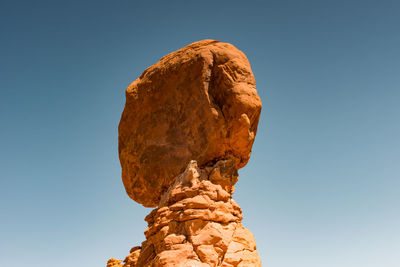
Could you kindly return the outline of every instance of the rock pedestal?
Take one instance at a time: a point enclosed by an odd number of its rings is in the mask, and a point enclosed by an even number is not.
[[[173,185],[163,194],[158,208],[154,209],[146,218],[149,227],[145,232],[146,239],[141,246],[132,248],[129,254],[122,263],[113,259],[109,261],[107,267],[166,266],[223,266],[227,267],[236,266],[261,266],[261,262],[257,253],[255,240],[251,232],[243,227],[241,223],[242,217],[241,209],[231,197],[234,190],[233,185],[237,180],[237,171],[233,160],[222,160],[211,166],[200,169],[195,161],[191,161],[184,172],[178,176]]]

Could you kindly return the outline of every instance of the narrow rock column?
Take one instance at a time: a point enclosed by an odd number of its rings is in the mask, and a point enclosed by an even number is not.
[[[231,197],[238,177],[234,162],[229,159],[219,161],[212,166],[200,169],[195,161],[191,161],[184,172],[176,178],[174,183],[162,197],[158,208],[154,209],[146,218],[149,228],[145,231],[146,241],[143,242],[141,247],[134,247],[122,263],[114,259],[109,261],[107,267],[169,266],[262,266],[258,255],[254,238],[251,232],[243,227],[241,223],[242,218],[241,209]]]

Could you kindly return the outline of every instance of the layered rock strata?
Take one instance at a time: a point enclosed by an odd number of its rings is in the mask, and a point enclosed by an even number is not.
[[[262,266],[258,255],[254,238],[251,232],[243,227],[241,223],[242,217],[241,209],[231,197],[238,177],[236,168],[233,159],[219,161],[211,167],[199,168],[196,161],[191,161],[184,172],[178,176],[173,185],[163,194],[158,207],[151,212],[146,218],[149,227],[145,232],[146,239],[141,246],[132,248],[129,254],[123,262],[113,259],[109,260],[107,267],[133,267],[146,266],[150,267],[167,266],[205,266]]]

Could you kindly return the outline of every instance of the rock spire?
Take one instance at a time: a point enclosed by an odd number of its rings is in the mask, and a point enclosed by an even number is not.
[[[237,170],[247,164],[256,133],[261,109],[261,102],[256,90],[254,77],[246,56],[233,45],[212,40],[205,40],[193,43],[164,57],[157,63],[145,70],[142,75],[126,89],[126,102],[119,126],[119,155],[122,168],[122,178],[127,194],[134,200],[147,207],[156,207],[146,218],[149,227],[145,232],[146,241],[139,246],[133,247],[124,261],[110,259],[106,267],[178,266],[261,266],[254,238],[251,232],[243,227],[241,209],[232,198],[234,186],[238,179]]]

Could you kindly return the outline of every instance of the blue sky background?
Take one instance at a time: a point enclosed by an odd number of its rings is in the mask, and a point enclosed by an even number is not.
[[[150,211],[129,199],[123,189],[117,152],[117,128],[124,103],[124,90],[142,71],[165,55],[195,41],[209,38],[232,43],[248,56],[254,72],[263,107],[258,133],[249,164],[241,170],[235,198],[244,211],[243,224],[254,233],[264,266],[283,267],[400,267],[400,106],[400,2],[387,0],[342,0],[330,1],[302,0],[238,1],[102,1],[40,1],[0,0],[0,267],[24,266],[104,266],[109,257],[123,258],[129,253],[129,249],[144,240],[145,217]]]

